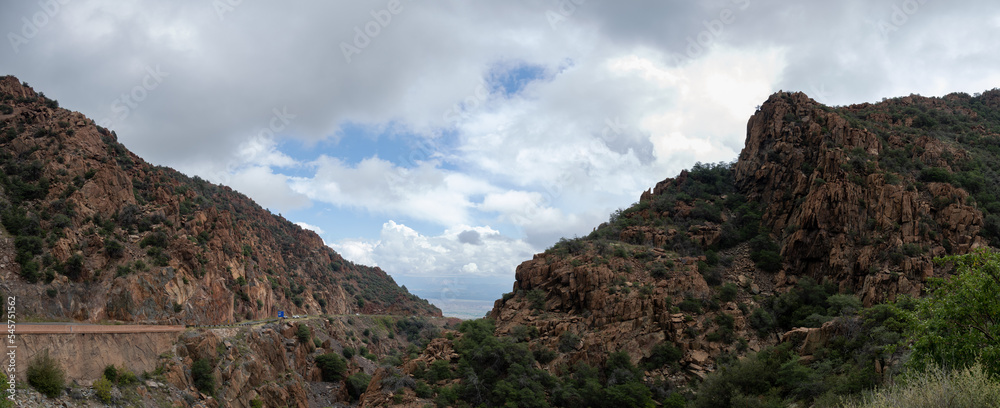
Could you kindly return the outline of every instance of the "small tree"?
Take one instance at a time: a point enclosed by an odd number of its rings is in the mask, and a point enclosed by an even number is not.
[[[113,383],[117,382],[118,378],[118,372],[117,368],[113,365],[107,365],[103,372],[103,377],[107,379]]]
[[[329,382],[337,381],[343,378],[343,375],[346,370],[346,362],[338,355],[334,353],[327,353],[316,357],[316,364],[321,370],[323,380]]]
[[[299,324],[298,329],[297,327],[296,335],[300,343],[305,343],[309,340],[311,336],[311,332],[308,326],[304,324]]]
[[[193,382],[196,388],[205,394],[214,395],[215,391],[215,379],[212,373],[213,369],[210,362],[206,359],[203,358],[198,360],[193,364],[191,369]]]
[[[57,361],[49,356],[48,349],[31,361],[27,369],[27,378],[29,384],[41,393],[51,398],[58,397],[62,392],[65,383],[63,370]]]
[[[106,404],[110,403],[112,399],[112,381],[107,378],[106,376],[102,376],[100,379],[94,382],[93,387],[95,391],[95,394],[100,401]]]
[[[364,392],[367,388],[371,379],[371,377],[363,372],[359,372],[348,377],[346,382],[347,384],[349,394],[353,400],[357,400]]]
[[[575,350],[580,343],[581,339],[578,335],[569,331],[564,331],[559,337],[558,343],[558,347],[559,351],[564,353],[569,352]]]
[[[1000,375],[1000,303],[996,299],[996,294],[1000,292],[1000,253],[981,249],[971,254],[946,257],[937,261],[954,263],[958,273],[947,280],[935,279],[930,281],[929,296],[918,301],[910,334],[914,341],[911,364],[920,369],[936,366],[955,367],[970,367],[978,360],[983,364],[986,371],[993,375]]]

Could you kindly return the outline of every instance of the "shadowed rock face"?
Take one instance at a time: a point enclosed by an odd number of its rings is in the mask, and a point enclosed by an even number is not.
[[[18,295],[19,315],[92,321],[109,320],[164,323],[209,324],[275,316],[279,309],[291,314],[389,313],[440,316],[440,310],[400,288],[384,271],[351,263],[323,244],[321,237],[265,210],[245,196],[228,188],[184,175],[169,168],[150,165],[118,143],[116,135],[77,112],[63,109],[11,76],[0,78],[0,104],[11,106],[11,113],[0,113],[0,161],[6,176],[0,187],[0,205],[9,219],[26,220],[26,225],[0,231],[0,270],[3,293]],[[27,271],[17,261],[17,240],[37,242],[40,249],[29,255]]]
[[[729,195],[739,195],[735,203],[722,196],[698,198],[687,189],[692,171],[660,182],[629,209],[616,214],[584,239],[566,241],[518,266],[512,293],[497,301],[489,316],[497,321],[497,334],[516,335],[538,330],[529,340],[533,348],[544,347],[560,351],[548,368],[580,360],[599,363],[611,351],[627,351],[635,363],[649,357],[654,345],[669,341],[685,354],[680,363],[690,378],[713,368],[715,358],[726,352],[744,353],[781,340],[775,333],[761,338],[748,324],[749,312],[761,306],[761,300],[787,291],[803,277],[836,283],[842,292],[856,293],[867,306],[903,295],[919,296],[929,277],[946,275],[947,270],[931,261],[936,256],[965,253],[989,243],[982,235],[985,215],[970,202],[968,191],[928,175],[927,168],[955,174],[973,158],[965,145],[919,128],[921,119],[900,112],[938,111],[943,118],[976,118],[976,112],[968,108],[968,94],[935,99],[912,96],[885,102],[836,108],[825,107],[801,93],[780,92],[771,96],[747,122],[746,144],[737,161],[728,168]],[[736,230],[726,227],[738,216],[736,207],[746,202],[759,204],[759,225],[781,256],[780,264],[764,271],[751,260],[751,241],[720,248],[720,243],[732,237]],[[710,286],[696,264],[707,257],[684,255],[692,245],[707,252],[711,248],[728,261],[719,266],[721,283],[734,283],[740,290],[732,301],[717,301],[721,286]],[[734,338],[747,340],[745,348],[717,339],[730,317]],[[715,216],[694,216],[710,201],[725,203]],[[561,342],[565,332],[580,338],[578,342]],[[712,304],[704,310],[690,309],[692,303]],[[976,127],[983,137],[998,137]],[[809,336],[812,345],[822,342]]]

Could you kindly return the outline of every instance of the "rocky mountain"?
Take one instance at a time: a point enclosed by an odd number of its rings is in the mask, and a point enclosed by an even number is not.
[[[115,134],[77,112],[68,111],[12,76],[0,78],[0,178],[0,214],[4,228],[0,238],[0,286],[5,294],[18,296],[19,315],[46,319],[101,320],[195,324],[210,324],[276,316],[278,309],[290,314],[321,314],[371,313],[440,316],[440,310],[398,286],[383,270],[350,263],[325,245],[317,235],[263,209],[241,193],[168,168],[147,163],[120,144]]]
[[[825,323],[847,311],[897,298],[901,294],[920,296],[928,278],[945,276],[951,271],[931,259],[1000,243],[1000,90],[979,95],[951,94],[941,98],[912,96],[843,107],[825,107],[801,93],[778,92],[770,97],[748,121],[745,147],[735,163],[703,164],[657,184],[628,209],[620,210],[586,237],[564,240],[518,267],[513,291],[497,301],[489,317],[495,320],[497,334],[526,342],[532,350],[558,352],[538,361],[553,374],[581,361],[600,366],[611,352],[626,351],[634,363],[646,368],[647,379],[663,377],[679,385],[704,376],[720,362],[785,340],[810,338],[836,330]],[[784,333],[799,326],[816,328]]]

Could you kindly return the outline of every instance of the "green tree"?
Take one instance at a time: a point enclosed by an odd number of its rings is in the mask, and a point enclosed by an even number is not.
[[[93,387],[95,391],[95,394],[99,400],[106,404],[110,403],[112,399],[112,381],[107,378],[106,376],[102,376],[100,379],[94,382]]]
[[[107,379],[113,383],[117,382],[118,378],[118,372],[117,368],[113,365],[107,365],[103,372],[103,377]]]
[[[969,367],[979,360],[991,375],[1000,375],[1000,304],[995,297],[1000,291],[1000,253],[982,249],[970,254],[940,258],[937,262],[954,264],[957,273],[949,279],[932,279],[928,296],[918,301],[910,334],[913,341],[913,353],[910,362],[916,368],[923,369],[929,366],[960,367]]]
[[[54,358],[50,357],[47,350],[32,360],[27,369],[27,378],[29,384],[41,393],[51,398],[58,397],[62,392],[65,383],[63,370],[59,364]]]
[[[296,337],[297,337],[300,343],[306,343],[310,338],[312,334],[310,328],[304,324],[300,324],[297,329],[296,333]]]
[[[214,395],[215,391],[215,379],[213,375],[213,369],[209,360],[203,358],[198,360],[193,364],[191,369],[193,381],[196,388],[205,394]]]
[[[340,380],[346,370],[346,363],[340,356],[335,353],[327,353],[322,355],[316,356],[316,365],[321,369],[323,381],[332,382]]]
[[[371,377],[363,372],[359,372],[348,377],[346,383],[348,389],[348,393],[352,400],[356,400],[364,393],[368,386],[371,379]]]

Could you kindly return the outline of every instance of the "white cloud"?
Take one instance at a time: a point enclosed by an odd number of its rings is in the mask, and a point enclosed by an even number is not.
[[[356,263],[372,266],[379,266],[378,262],[372,257],[373,250],[377,243],[373,243],[357,240],[341,240],[339,243],[327,244],[346,259]]]
[[[366,210],[373,213],[387,215],[397,214],[446,225],[452,225],[471,222],[469,211],[473,206],[469,196],[495,191],[495,187],[466,175],[438,168],[435,162],[421,162],[414,168],[404,168],[377,157],[369,157],[353,167],[338,159],[324,156],[311,163],[317,170],[313,177],[298,178],[292,181],[292,189],[313,199],[341,206]]]
[[[516,266],[538,250],[524,241],[504,237],[498,231],[486,226],[475,227],[464,225],[455,226],[436,236],[424,235],[403,224],[388,220],[383,226],[378,240],[370,241],[352,239],[342,240],[331,246],[346,258],[358,263],[377,265],[386,270],[393,271],[394,275],[426,278],[457,277],[473,278],[478,277],[512,277]],[[480,241],[479,245],[467,242],[459,236],[470,231],[477,232]]]
[[[235,173],[230,175],[228,183],[232,188],[249,196],[262,206],[277,212],[306,208],[312,205],[306,195],[294,191],[288,186],[289,178],[284,175],[274,173],[270,167],[253,166],[240,169]]]
[[[416,220],[449,230],[436,235],[391,222],[382,227],[379,240],[342,240],[332,246],[352,260],[381,266],[393,273],[511,274],[513,265],[561,236],[585,235],[613,210],[635,201],[642,191],[698,161],[731,160],[743,147],[746,121],[756,105],[777,89],[805,91],[821,102],[842,104],[915,93],[977,92],[996,86],[1000,47],[996,14],[985,1],[954,8],[947,2],[925,2],[903,25],[883,36],[877,23],[892,17],[894,1],[798,2],[723,0],[699,2],[585,2],[553,30],[545,16],[554,6],[535,2],[483,2],[457,7],[447,2],[403,2],[403,10],[348,64],[338,45],[354,40],[354,27],[363,26],[385,2],[242,3],[221,21],[208,2],[124,3],[105,1],[69,4],[17,52],[0,46],[0,66],[60,102],[97,120],[112,115],[112,102],[141,83],[147,66],[160,66],[169,76],[113,126],[123,143],[151,162],[171,166],[234,187],[267,207],[281,211],[304,208],[317,201],[390,219]],[[368,151],[339,151],[350,144],[342,129],[347,123],[383,130],[392,137],[448,140],[446,146],[419,152],[416,163],[395,163]],[[518,65],[542,66],[545,73],[512,96],[489,92],[490,75]],[[0,3],[0,25],[17,28],[39,8],[32,2]],[[308,143],[326,139],[329,151],[281,151],[291,138]],[[734,22],[723,24],[720,36],[705,32],[706,24],[726,10],[733,11]],[[697,58],[673,59],[704,34],[711,40]],[[504,238],[495,230],[460,226],[489,224],[505,232],[517,227],[516,239]],[[294,31],[274,21],[294,21]],[[368,157],[348,163],[335,157]]]

